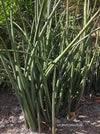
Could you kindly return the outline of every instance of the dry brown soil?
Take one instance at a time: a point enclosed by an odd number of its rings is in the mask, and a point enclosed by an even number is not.
[[[91,105],[86,104],[82,105],[82,108],[79,114],[75,120],[71,122],[69,122],[65,119],[67,118],[57,118],[55,119],[56,123],[56,125],[58,128],[57,134],[100,134],[100,104],[98,101],[97,103],[89,104]],[[14,93],[10,93],[0,92],[0,134],[37,134],[37,132],[32,132],[29,130],[25,128],[23,115],[21,109]],[[46,132],[46,134],[50,133],[52,132]]]

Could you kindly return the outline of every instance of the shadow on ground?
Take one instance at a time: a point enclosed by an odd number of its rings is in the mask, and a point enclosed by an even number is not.
[[[57,130],[56,134],[99,134],[100,132],[100,103],[95,103],[88,105],[84,104],[79,114],[75,120],[71,122],[69,122],[65,119],[67,118],[57,118],[56,121]],[[32,132],[29,130],[25,128],[23,115],[22,112],[22,111],[18,102],[15,94],[14,93],[10,93],[0,92],[0,134],[37,134],[36,132]],[[51,134],[51,132],[46,132],[46,134]]]

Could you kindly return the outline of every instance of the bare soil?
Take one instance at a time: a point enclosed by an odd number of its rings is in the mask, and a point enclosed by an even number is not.
[[[94,102],[96,103],[88,104],[84,104],[83,103],[82,108],[77,117],[77,118],[70,122],[65,118],[57,118],[55,119],[57,128],[57,134],[100,134],[100,102]],[[16,97],[14,93],[0,92],[0,134],[39,134],[36,132],[31,132],[30,130],[26,129],[24,123],[24,119],[23,114]],[[49,131],[45,133],[48,134],[52,133]]]

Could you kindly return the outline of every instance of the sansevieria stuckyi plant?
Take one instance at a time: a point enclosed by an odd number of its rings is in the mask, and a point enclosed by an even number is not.
[[[62,107],[65,108],[68,104],[69,106],[68,114],[70,114],[71,108],[71,102],[74,97],[76,97],[76,88],[78,91],[78,96],[79,94],[78,84],[80,89],[82,85],[81,83],[85,70],[88,65],[90,70],[92,64],[94,60],[95,54],[91,57],[89,62],[85,64],[82,61],[83,66],[81,66],[80,65],[80,61],[83,51],[80,56],[80,48],[83,44],[87,38],[89,38],[92,32],[84,34],[87,29],[88,29],[90,25],[100,12],[99,10],[89,19],[84,24],[83,28],[79,27],[77,22],[81,20],[77,16],[77,11],[73,12],[69,12],[69,5],[67,5],[66,9],[62,11],[59,7],[62,1],[60,0],[34,0],[34,4],[33,15],[32,21],[26,20],[24,14],[19,10],[20,22],[19,24],[13,21],[12,10],[10,13],[10,21],[7,17],[4,2],[5,1],[1,0],[6,20],[6,23],[10,40],[11,40],[11,45],[9,49],[1,37],[3,44],[3,48],[0,52],[0,57],[7,73],[21,105],[24,114],[26,126],[33,131],[38,127],[41,134],[41,127],[44,120],[49,124],[53,123],[52,124],[52,133],[55,133],[55,118],[59,113],[59,112]],[[80,76],[79,80],[76,86],[75,83],[78,76]],[[73,88],[75,84],[75,87],[75,91]],[[69,93],[70,97],[66,94]],[[75,16],[75,12],[76,14],[76,19]],[[4,51],[4,54],[1,52]],[[86,64],[85,68],[83,67]],[[95,30],[99,30],[99,28]]]
[[[4,1],[1,0],[6,20],[7,27],[10,40],[11,40],[11,49],[8,49],[5,43],[4,42],[4,47],[6,51],[6,56],[5,56],[0,53],[0,57],[2,61],[7,72],[13,87],[14,88],[19,101],[22,107],[25,116],[25,120],[26,124],[31,130],[35,130],[37,127],[37,125],[39,125],[39,129],[43,119],[49,122],[51,120],[50,115],[51,117],[51,102],[48,87],[46,81],[47,81],[46,77],[44,77],[43,67],[39,60],[41,59],[44,63],[45,59],[40,57],[39,58],[39,54],[37,54],[38,50],[38,45],[40,48],[41,39],[43,35],[46,30],[47,26],[50,22],[55,12],[59,5],[61,0],[58,1],[54,3],[55,2],[44,0],[38,0],[34,1],[34,14],[33,21],[30,34],[28,34],[27,29],[25,25],[25,23],[21,14],[20,15],[22,23],[23,24],[22,28],[12,20],[12,12],[11,10],[10,17],[10,23],[8,19],[5,8]],[[17,44],[15,40],[15,31],[22,39],[23,45],[20,51],[17,48]],[[21,66],[20,58],[22,58],[23,62],[22,63],[23,65]],[[46,13],[48,8],[49,8],[48,14]],[[7,61],[10,61],[9,66]],[[22,52],[22,56],[20,55]],[[38,52],[41,53],[42,55],[42,52]],[[13,28],[16,27],[18,28]],[[46,113],[45,111],[46,108]]]

